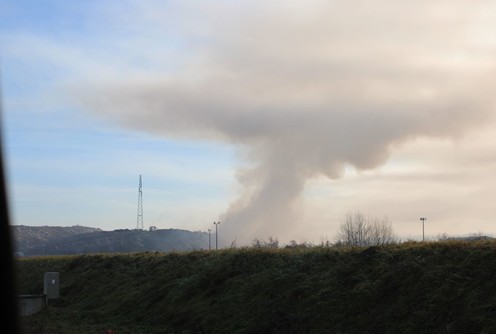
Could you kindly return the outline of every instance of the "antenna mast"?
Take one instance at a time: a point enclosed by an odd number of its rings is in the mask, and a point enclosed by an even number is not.
[[[144,229],[143,220],[143,207],[142,188],[142,177],[140,174],[139,179],[139,183],[138,200],[137,219],[137,225],[136,229],[140,229],[142,230]]]

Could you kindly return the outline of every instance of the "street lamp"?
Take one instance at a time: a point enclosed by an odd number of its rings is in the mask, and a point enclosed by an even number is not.
[[[428,218],[422,217],[420,218],[420,219],[422,222],[423,239],[424,242],[425,240],[424,226],[425,220]]]
[[[218,225],[221,223],[219,222],[214,222],[213,224],[215,225],[216,229],[216,251],[218,248]]]
[[[211,229],[208,229],[208,233],[209,243],[209,250],[211,250],[211,233],[210,235]]]

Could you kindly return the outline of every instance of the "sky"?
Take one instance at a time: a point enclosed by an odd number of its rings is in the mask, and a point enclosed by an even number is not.
[[[456,237],[476,233],[495,236],[496,160],[495,85],[496,53],[496,4],[492,1],[368,0],[252,1],[22,1],[0,0],[0,63],[3,111],[2,132],[13,225],[88,226],[109,230],[136,227],[139,175],[143,175],[143,225],[199,231],[215,230],[213,222],[220,221],[219,238],[223,245],[250,243],[255,238],[277,237],[282,243],[333,241],[347,213],[358,211],[371,218],[387,218],[401,240],[422,239],[421,217],[426,217],[425,234],[431,240],[445,233]]]

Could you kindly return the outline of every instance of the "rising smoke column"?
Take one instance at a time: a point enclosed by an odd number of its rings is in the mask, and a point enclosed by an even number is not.
[[[322,175],[337,179],[343,174],[345,165],[350,164],[361,170],[372,169],[386,162],[392,151],[406,141],[421,137],[458,137],[492,118],[494,102],[490,88],[494,82],[494,61],[487,56],[494,47],[467,37],[480,31],[480,13],[485,10],[483,1],[468,5],[461,1],[437,4],[426,1],[366,1],[312,1],[301,4],[290,1],[283,5],[267,4],[261,0],[203,8],[203,17],[185,10],[183,14],[195,22],[195,28],[186,27],[185,39],[200,39],[202,43],[184,56],[188,59],[183,67],[166,74],[148,73],[95,83],[78,93],[84,106],[127,127],[140,129],[170,137],[219,141],[238,146],[251,164],[239,169],[238,179],[243,191],[221,216],[224,240],[245,242],[257,237],[276,235],[283,229],[289,229],[298,220],[302,194],[307,180]]]

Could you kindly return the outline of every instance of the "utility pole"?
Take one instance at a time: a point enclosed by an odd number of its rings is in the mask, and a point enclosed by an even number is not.
[[[210,235],[211,229],[208,229],[208,233],[209,245],[209,252],[211,249],[211,233]]]
[[[423,237],[423,241],[425,241],[424,225],[425,221],[427,218],[423,217],[420,218],[420,219],[422,222],[422,227]]]
[[[143,207],[142,188],[142,177],[140,174],[139,178],[139,182],[138,201],[137,220],[137,227],[135,228],[143,230],[144,229],[143,220]]]
[[[219,222],[214,222],[213,224],[215,225],[216,229],[216,250],[218,250],[218,225],[221,223]]]

